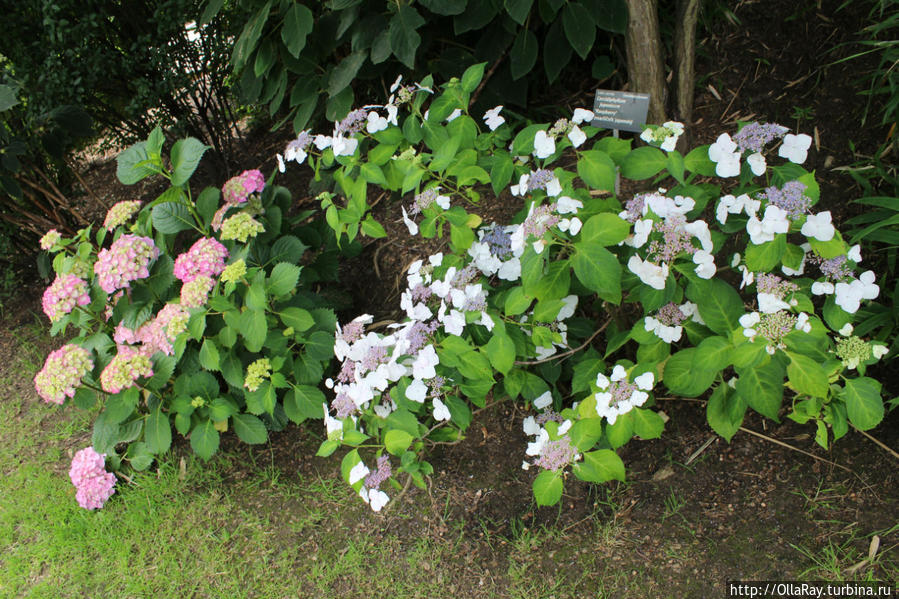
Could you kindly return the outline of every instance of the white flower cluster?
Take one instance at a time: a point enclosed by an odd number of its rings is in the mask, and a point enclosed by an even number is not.
[[[741,165],[741,158],[745,151],[728,133],[722,133],[709,148],[708,155],[710,160],[716,163],[716,174],[722,178],[739,176]],[[812,139],[809,135],[803,134],[796,135],[787,133],[787,128],[774,125],[768,125],[774,129],[770,134],[771,138],[783,136],[783,141],[778,152],[779,156],[787,159],[796,164],[802,164],[806,159]],[[761,151],[764,144],[760,141],[758,147],[748,153],[746,161],[754,175],[760,176],[765,173],[767,166],[766,160]],[[751,124],[746,127],[758,126],[758,124]]]
[[[641,134],[639,138],[649,144],[655,145],[668,152],[674,151],[678,138],[684,133],[684,124],[674,121],[667,121],[660,126],[652,125],[647,125]]]
[[[596,386],[598,391],[595,395],[597,414],[601,417],[605,417],[610,424],[614,424],[618,417],[644,404],[649,397],[648,391],[651,391],[655,383],[654,373],[646,372],[634,378],[633,382],[628,382],[628,371],[620,364],[614,367],[610,376],[599,373],[596,380]]]

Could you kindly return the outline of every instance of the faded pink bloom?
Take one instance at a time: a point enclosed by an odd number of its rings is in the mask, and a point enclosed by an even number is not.
[[[98,259],[94,266],[94,271],[98,278],[98,284],[107,293],[111,293],[118,289],[130,287],[131,281],[149,277],[149,264],[160,255],[160,251],[149,237],[144,237],[128,234],[118,238],[109,249],[101,250],[98,255]]]
[[[37,374],[34,379],[36,391],[43,400],[49,403],[62,404],[66,397],[73,397],[81,379],[94,367],[89,351],[73,344],[66,344],[48,355],[43,368]]]
[[[218,276],[225,269],[225,262],[229,255],[228,249],[214,238],[201,238],[186,252],[176,258],[174,266],[174,276],[184,283],[188,283],[198,276],[213,277]]]
[[[105,503],[115,492],[114,487],[117,480],[115,475],[105,470],[105,454],[99,454],[90,446],[76,453],[72,461],[69,474],[71,480],[76,489],[76,499],[81,507],[91,510],[102,508]]]
[[[90,304],[91,300],[89,295],[87,282],[72,274],[59,274],[54,281],[45,291],[42,298],[42,304],[43,310],[52,323],[57,321],[74,310],[76,305],[84,306]]]

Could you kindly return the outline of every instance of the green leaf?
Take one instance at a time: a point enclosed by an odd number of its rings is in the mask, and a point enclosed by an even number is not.
[[[17,97],[18,86],[14,85],[2,84],[0,87],[0,112],[6,111],[20,103]]]
[[[735,389],[752,409],[767,417],[779,422],[778,414],[783,398],[783,385],[785,370],[778,361],[772,360],[765,365],[744,369],[736,369],[738,376]]]
[[[660,437],[664,429],[664,421],[659,414],[651,410],[640,408],[635,408],[632,412],[634,419],[634,431],[636,435],[643,439],[655,439]]]
[[[584,481],[599,483],[615,480],[625,481],[625,469],[623,461],[614,451],[607,449],[601,449],[596,451],[585,453],[583,461],[575,464],[573,470],[576,476]]]
[[[232,400],[220,397],[214,399],[209,406],[209,414],[211,419],[215,422],[225,421],[232,416],[238,413],[238,409],[236,405]]]
[[[159,170],[147,164],[149,159],[146,147],[146,142],[141,141],[134,144],[119,154],[116,159],[117,164],[116,175],[120,182],[126,185],[132,185],[151,175],[157,174]]]
[[[751,272],[770,272],[778,265],[786,249],[786,235],[782,234],[778,234],[774,240],[757,245],[749,243],[747,247],[745,256],[746,266]]]
[[[581,58],[586,60],[595,41],[596,33],[596,27],[589,11],[580,2],[570,2],[562,9],[562,22],[566,36],[571,45]]]
[[[277,239],[272,245],[269,260],[272,262],[288,262],[294,264],[299,264],[303,255],[308,247],[304,244],[296,237],[292,235],[286,235]]]
[[[510,63],[512,79],[516,81],[531,71],[537,59],[539,42],[534,34],[527,28],[521,28],[515,39],[511,50]]]
[[[609,191],[614,190],[616,171],[615,163],[608,154],[599,150],[588,150],[578,154],[577,171],[581,179],[592,189]]]
[[[608,32],[622,34],[626,33],[628,18],[628,9],[625,0],[586,0],[584,3],[589,7],[590,13],[594,19],[598,27]]]
[[[304,345],[304,348],[310,358],[322,361],[328,360],[333,357],[334,341],[334,332],[330,333],[323,331],[316,331],[309,336]]]
[[[560,500],[563,490],[562,471],[542,470],[535,479],[533,483],[533,492],[538,506],[546,506],[555,505]]]
[[[314,25],[314,18],[312,13],[307,7],[300,3],[293,3],[284,18],[283,24],[281,28],[281,38],[288,51],[294,58],[298,58],[300,53],[305,46],[308,34],[312,32]]]
[[[718,336],[704,338],[697,347],[697,351],[695,357],[697,364],[702,364],[705,369],[717,371],[722,370],[731,364],[731,351],[733,348],[730,342],[725,338]]]
[[[264,311],[259,310],[248,310],[241,315],[239,331],[244,338],[247,350],[255,353],[260,351],[265,341],[266,336],[268,332],[267,324]]]
[[[713,383],[717,374],[718,370],[708,370],[701,368],[696,358],[697,348],[687,348],[672,355],[665,364],[663,375],[663,382],[672,393],[685,397],[697,397],[706,391]]]
[[[365,62],[368,51],[358,51],[350,54],[343,58],[339,64],[331,70],[328,82],[328,92],[330,97],[337,95],[352,82],[359,70]]]
[[[216,430],[213,422],[208,419],[197,424],[191,432],[190,437],[190,443],[193,451],[205,461],[209,459],[218,449],[220,440],[219,432]]]
[[[726,337],[739,325],[739,319],[744,313],[743,303],[738,293],[728,284],[720,279],[702,280],[697,279],[690,283],[687,292],[688,297],[697,305],[701,318],[711,330]]]
[[[787,374],[790,384],[797,393],[806,394],[814,397],[827,398],[829,390],[828,375],[824,368],[815,360],[804,355],[788,352],[791,361],[787,368]]]
[[[244,442],[248,444],[261,444],[266,442],[268,438],[267,430],[263,422],[255,416],[248,414],[235,414],[232,418],[234,429],[238,437]]]
[[[884,405],[881,395],[881,386],[879,382],[867,377],[860,377],[856,379],[848,379],[841,396],[845,402],[849,419],[854,426],[861,430],[870,430],[879,424],[884,416]]]
[[[385,436],[385,446],[388,452],[394,455],[400,455],[405,452],[412,442],[413,440],[413,436],[404,430],[396,429],[390,429]]]
[[[710,397],[706,407],[707,420],[711,428],[729,442],[742,424],[746,406],[745,400],[737,393],[732,391],[728,385],[720,384],[714,391]]]
[[[510,154],[503,152],[497,152],[494,158],[494,161],[491,167],[490,176],[492,188],[495,194],[499,194],[510,182],[514,171],[514,165]]]
[[[468,0],[419,0],[420,3],[433,13],[448,16],[452,16],[461,14],[465,12],[466,6]]]
[[[275,265],[267,282],[267,288],[269,293],[276,297],[286,296],[297,287],[301,268],[291,263],[282,262]]]
[[[111,423],[118,424],[124,421],[133,413],[139,398],[139,393],[136,387],[133,387],[114,395],[110,396],[106,403],[104,412],[107,422]]]
[[[700,175],[712,177],[716,176],[716,163],[710,160],[708,156],[709,145],[705,145],[696,148],[688,153],[684,158],[684,164],[687,170]]]
[[[580,233],[580,237],[581,241],[578,245],[595,244],[602,246],[615,246],[627,238],[630,232],[630,223],[622,219],[617,214],[607,213],[600,213],[589,218],[584,224]]]
[[[529,14],[534,0],[504,0],[505,9],[512,19],[520,25],[524,25]]]
[[[168,451],[172,441],[171,427],[168,415],[163,413],[162,414],[161,407],[158,407],[148,415],[144,428],[144,439],[147,445],[149,451],[153,454],[160,454]]]
[[[582,452],[592,449],[600,438],[602,434],[602,419],[595,417],[590,417],[577,420],[571,428],[568,434],[572,445]]]
[[[180,203],[172,202],[166,202],[155,205],[151,210],[153,228],[164,234],[173,234],[193,228],[195,224],[194,219],[191,215],[187,207]]]
[[[323,404],[326,404],[326,399],[322,391],[315,387],[308,385],[298,385],[286,393],[284,399],[284,409],[289,419],[298,424],[309,418],[316,419],[322,418],[324,414]]]
[[[507,374],[513,368],[516,352],[514,343],[510,337],[504,334],[494,334],[490,339],[485,347],[490,363],[496,370],[503,374]]]
[[[121,429],[120,424],[107,420],[107,413],[104,411],[95,419],[92,434],[92,447],[99,453],[104,453],[108,454],[113,452],[116,444],[118,443]]]
[[[208,147],[200,141],[191,137],[176,141],[171,150],[170,158],[172,166],[171,183],[175,186],[184,186],[195,171],[203,155]]]
[[[401,4],[391,19],[389,25],[389,36],[391,49],[394,55],[406,66],[410,69],[414,68],[415,56],[421,41],[420,37],[416,30],[426,23],[415,8],[406,4]]]
[[[263,29],[268,18],[271,6],[271,0],[268,0],[254,15],[246,24],[243,29],[234,46],[231,62],[235,72],[241,71],[255,49],[257,45]]]
[[[562,70],[570,61],[573,51],[571,46],[565,38],[565,34],[560,21],[554,19],[549,29],[544,40],[544,46],[543,59],[547,80],[550,84],[554,83]]]
[[[504,311],[506,315],[511,316],[522,314],[533,302],[533,298],[526,295],[523,288],[519,286],[511,288],[505,297],[504,306]]]
[[[609,250],[591,243],[580,242],[575,244],[576,253],[571,260],[575,273],[582,284],[598,294],[600,298],[615,304],[621,304],[621,266],[617,258]]]
[[[644,146],[632,150],[624,159],[621,166],[621,175],[629,179],[636,180],[647,179],[656,175],[667,166],[668,160],[667,156],[660,150],[654,147]]]
[[[279,317],[286,327],[291,327],[298,332],[303,332],[314,326],[315,321],[310,312],[304,309],[297,307],[287,307],[279,313]]]
[[[470,93],[475,91],[483,78],[486,62],[482,62],[473,65],[466,69],[461,79],[461,86],[464,91]]]
[[[204,369],[212,371],[218,371],[220,368],[220,356],[219,351],[213,339],[205,338],[199,352],[199,360],[200,364]]]

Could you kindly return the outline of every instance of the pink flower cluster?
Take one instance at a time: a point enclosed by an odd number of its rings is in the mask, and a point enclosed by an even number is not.
[[[54,281],[44,292],[42,300],[43,310],[52,322],[56,322],[74,309],[76,305],[84,306],[91,302],[88,291],[88,285],[84,280],[72,274],[59,274]]]
[[[38,372],[34,379],[36,391],[43,400],[49,403],[63,404],[65,397],[73,397],[81,379],[94,367],[89,351],[73,344],[66,344],[48,355],[43,368]]]
[[[207,276],[198,276],[183,284],[180,293],[180,302],[182,307],[189,308],[195,308],[202,307],[207,302],[209,293],[215,285],[215,281],[211,278]]]
[[[223,198],[226,204],[236,204],[245,202],[250,194],[263,191],[265,184],[265,179],[261,171],[256,169],[245,171],[239,175],[231,178],[224,185],[222,189]]]
[[[177,257],[174,266],[174,276],[186,284],[199,276],[210,277],[218,276],[225,268],[225,261],[229,255],[228,250],[219,242],[212,238],[201,238],[186,252]]]
[[[123,224],[129,220],[140,208],[141,201],[121,201],[112,206],[107,213],[103,225],[106,229],[110,230]]]
[[[118,349],[118,353],[103,370],[100,376],[101,387],[105,392],[115,394],[120,392],[124,389],[131,387],[138,378],[153,376],[152,363],[149,356],[139,349],[122,344]]]
[[[42,250],[49,250],[53,248],[61,239],[61,234],[55,229],[50,229],[40,240],[40,246]]]
[[[90,510],[102,508],[105,503],[115,492],[114,487],[117,480],[115,475],[105,470],[105,454],[99,454],[91,446],[77,452],[72,461],[69,476],[76,489],[76,499],[81,507]]]
[[[150,356],[157,352],[162,352],[168,355],[173,355],[174,351],[172,344],[177,336],[186,329],[189,314],[184,306],[177,304],[167,304],[156,316],[153,320],[146,323],[134,331],[121,324],[115,329],[114,340],[119,345],[127,344],[131,345],[142,344],[141,350],[145,355]]]
[[[109,249],[101,250],[98,255],[98,259],[94,266],[94,271],[97,276],[100,287],[107,293],[111,293],[118,289],[130,287],[131,281],[149,277],[149,264],[160,255],[160,251],[149,237],[144,237],[127,234],[116,239]]]

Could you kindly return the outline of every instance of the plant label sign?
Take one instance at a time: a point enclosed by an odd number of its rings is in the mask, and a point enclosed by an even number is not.
[[[608,129],[636,132],[641,132],[646,120],[651,95],[643,93],[637,93],[598,89],[595,94],[594,107],[594,118],[591,125]]]

